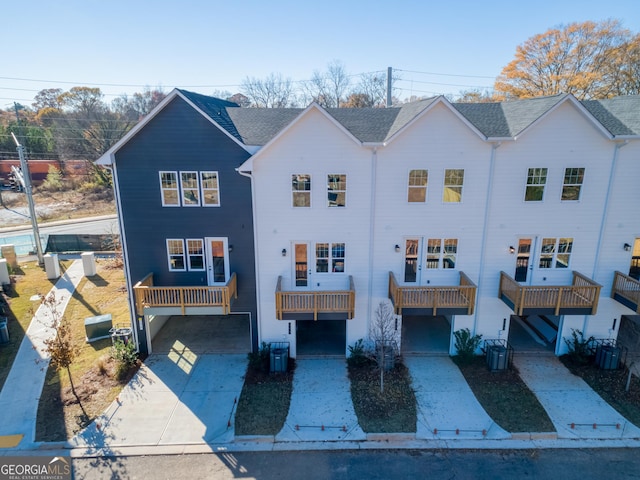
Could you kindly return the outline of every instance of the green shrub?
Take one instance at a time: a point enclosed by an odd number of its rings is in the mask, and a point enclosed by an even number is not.
[[[595,340],[593,336],[585,339],[582,331],[571,328],[571,338],[563,338],[568,348],[568,356],[574,361],[580,364],[584,364],[588,363],[591,352],[591,343]]]
[[[125,378],[130,370],[132,368],[137,364],[138,356],[135,347],[134,342],[130,341],[125,343],[121,340],[116,340],[111,350],[111,356],[116,362],[116,368],[115,372],[117,380],[121,380]]]
[[[62,172],[58,168],[53,165],[49,165],[48,172],[47,176],[40,187],[42,190],[54,192],[63,190],[64,186]]]
[[[270,346],[266,342],[262,342],[260,349],[256,352],[252,352],[248,354],[248,358],[249,368],[257,372],[268,373],[270,368],[269,361],[270,363]]]
[[[349,355],[347,361],[349,366],[354,367],[359,367],[365,365],[369,363],[369,359],[366,355],[363,339],[358,339],[354,345],[348,345]]]
[[[475,357],[475,352],[479,346],[482,338],[481,334],[472,335],[469,329],[465,328],[466,329],[461,329],[454,332],[455,342],[455,346],[457,350],[457,355],[460,360],[464,362],[470,361]]]

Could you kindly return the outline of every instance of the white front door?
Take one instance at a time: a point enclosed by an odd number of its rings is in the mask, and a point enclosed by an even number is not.
[[[423,245],[422,238],[418,237],[413,238],[406,238],[404,248],[405,255],[404,256],[404,262],[403,279],[405,283],[415,283],[419,284],[422,270],[422,255]]]
[[[311,267],[309,263],[310,247],[309,243],[293,243],[293,269],[294,287],[297,288],[304,289],[309,288],[310,284]]]
[[[211,237],[206,238],[207,254],[207,267],[208,285],[217,285],[226,284],[230,277],[228,253],[228,239],[225,237]]]

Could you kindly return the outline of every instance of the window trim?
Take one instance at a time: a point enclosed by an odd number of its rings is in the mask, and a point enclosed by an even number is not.
[[[189,170],[180,171],[180,194],[181,202],[183,207],[197,207],[201,206],[199,173],[196,169],[195,171]],[[183,179],[183,174],[195,174],[195,180],[197,184],[194,188],[188,188],[188,190],[196,190],[198,194],[198,198],[196,203],[185,203],[185,191]]]
[[[459,242],[459,238],[444,237],[446,238],[425,238],[424,247],[425,245],[424,264],[426,270],[454,270],[458,269]],[[448,248],[453,240],[456,249],[453,253],[454,263],[453,267],[445,267],[445,258],[449,255]],[[437,255],[437,267],[429,267],[429,261],[433,262]],[[431,251],[432,248],[437,248],[439,251]]]
[[[540,244],[538,263],[538,269],[543,270],[553,270],[557,269],[562,270],[569,269],[573,252],[574,237],[564,236],[566,237],[542,237]],[[554,239],[553,249],[550,256],[548,252],[542,252],[545,245],[544,241]],[[558,262],[558,256],[563,255],[569,256],[568,257],[566,265],[561,267],[557,266]],[[551,258],[550,266],[546,267],[542,266],[543,258]],[[561,244],[561,240],[570,240],[570,242],[564,243],[565,247],[562,252],[560,248]],[[568,245],[568,251],[566,250]]]
[[[204,240],[200,238],[188,238],[184,240],[186,245],[185,254],[187,258],[187,262],[186,264],[188,271],[206,271],[206,266],[205,249]],[[191,254],[189,248],[189,242],[199,242],[200,246],[201,254]],[[202,257],[202,268],[195,268],[192,266],[191,259],[193,257]]]
[[[197,172],[199,173],[198,181],[199,181],[201,201],[203,207],[221,207],[220,184],[220,176],[218,171],[206,170]],[[205,187],[203,178],[203,174],[215,174],[216,178],[216,188]],[[217,204],[210,204],[206,203],[205,198],[205,191],[213,191],[217,192]]]
[[[523,201],[526,203],[532,202],[533,203],[540,202],[544,201],[547,183],[548,177],[548,167],[528,167],[525,182],[525,186],[524,197]],[[539,200],[527,199],[527,194],[530,188],[537,188],[535,187],[542,188],[542,195]],[[533,175],[530,174],[531,170],[536,171],[544,170],[544,183],[529,183],[529,179],[536,179],[540,178],[540,175],[535,175],[535,171]]]
[[[446,204],[459,204],[463,202],[463,195],[465,168],[447,168],[444,170],[443,181],[443,185],[442,202]],[[447,171],[462,171],[461,184],[447,184]],[[460,188],[460,197],[458,201],[452,201],[446,199],[446,193],[448,188]]]
[[[187,271],[187,260],[185,254],[185,244],[184,239],[172,238],[165,239],[168,265],[169,272],[183,272]],[[170,246],[170,242],[180,242],[181,247],[182,251],[181,255],[182,257],[184,268],[180,269],[172,267],[172,263],[171,262],[172,256],[178,256],[181,254],[175,254],[171,252]]]
[[[586,167],[565,167],[563,174],[563,180],[560,198],[561,202],[579,202],[582,197],[582,192],[584,184],[584,179],[586,172]],[[566,183],[567,171],[570,170],[582,170],[581,174],[582,178],[580,183]],[[576,199],[567,199],[563,198],[564,196],[566,186],[567,187],[578,187],[578,195]]]
[[[159,170],[159,178],[161,197],[161,203],[163,207],[181,207],[180,179],[179,181],[180,176],[178,171]],[[163,174],[174,174],[176,187],[172,188],[164,187],[163,184]],[[165,203],[165,197],[164,193],[167,191],[175,191],[176,199],[176,203],[174,204]]]
[[[327,208],[346,208],[347,204],[347,173],[327,173]],[[330,188],[331,184],[330,179],[331,176],[335,177],[339,177],[344,176],[344,190],[333,190]],[[329,196],[333,193],[337,195],[343,192],[344,196],[344,205],[331,205],[331,200],[330,202]]]
[[[346,242],[340,241],[333,242],[327,241],[312,242],[315,261],[315,273],[319,275],[325,275],[332,274],[343,275],[346,271]],[[318,257],[318,245],[326,245],[327,257]],[[318,260],[326,260],[327,272],[320,272],[318,269]],[[334,256],[334,247],[341,245],[343,249],[343,257]],[[337,260],[343,263],[342,271],[334,271],[335,266],[334,262]]]
[[[311,194],[312,188],[312,175],[308,173],[291,173],[291,194],[292,208],[311,208],[312,204],[312,198]],[[309,190],[300,190],[294,189],[294,182],[296,178],[302,176],[308,176]],[[295,198],[295,193],[304,193],[308,195],[308,205],[296,205]]]
[[[427,204],[429,172],[428,169],[422,168],[414,168],[409,170],[407,177],[407,204]],[[411,172],[425,172],[425,185],[412,185],[411,181],[412,179]],[[424,188],[424,200],[418,201],[411,201],[411,190],[419,190]]]

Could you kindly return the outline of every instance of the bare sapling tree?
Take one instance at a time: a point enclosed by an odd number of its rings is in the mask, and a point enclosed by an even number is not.
[[[379,303],[378,307],[376,308],[374,320],[370,323],[369,338],[373,342],[374,350],[374,357],[380,370],[380,391],[384,393],[384,376],[385,368],[389,368],[393,366],[393,361],[384,362],[389,358],[394,359],[398,349],[399,332],[397,329],[396,318],[393,307],[390,301],[386,300]]]
[[[84,418],[88,418],[74,384],[71,370],[71,366],[79,353],[79,347],[73,343],[72,333],[69,323],[63,321],[63,313],[59,307],[63,300],[57,298],[53,291],[46,296],[42,298],[41,303],[46,310],[48,318],[48,322],[45,326],[55,331],[55,335],[44,340],[44,350],[50,357],[51,364],[57,371],[66,370],[69,380],[71,390],[77,400],[82,412]]]

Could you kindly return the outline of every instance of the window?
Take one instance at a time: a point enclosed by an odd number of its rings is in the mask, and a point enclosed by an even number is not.
[[[310,207],[311,193],[311,176],[308,174],[292,174],[292,197],[293,207]]]
[[[569,264],[570,256],[572,250],[573,238],[543,238],[539,263],[539,268],[543,269],[550,268],[568,268]]]
[[[428,170],[409,170],[408,187],[408,203],[426,203],[426,197],[428,178]]]
[[[177,172],[167,171],[159,171],[160,179],[161,192],[162,206],[179,206],[178,185]]]
[[[543,201],[544,189],[546,184],[547,174],[547,168],[528,168],[527,182],[525,194],[525,201]]]
[[[219,206],[220,202],[218,178],[218,172],[210,171],[200,172],[200,179],[202,194],[202,202],[203,206]]]
[[[187,239],[188,267],[189,271],[205,271],[204,257],[204,253],[203,240],[199,239]]]
[[[199,195],[198,174],[194,170],[193,172],[180,172],[181,180],[182,202],[183,206],[200,206],[200,200]]]
[[[185,271],[185,260],[184,241],[181,239],[167,239],[167,248],[169,271]]]
[[[464,169],[446,169],[445,171],[443,197],[443,202],[450,203],[457,203],[461,202],[463,184],[464,174]]]
[[[328,174],[328,207],[344,207],[346,204],[346,175],[342,174]]]
[[[458,239],[428,239],[427,246],[426,269],[434,269],[441,268],[446,269],[455,268],[456,262]]]
[[[579,200],[584,176],[584,168],[566,168],[565,171],[561,201],[575,201]]]
[[[343,273],[345,270],[345,243],[316,243],[316,273]],[[328,269],[330,265],[331,270]]]

